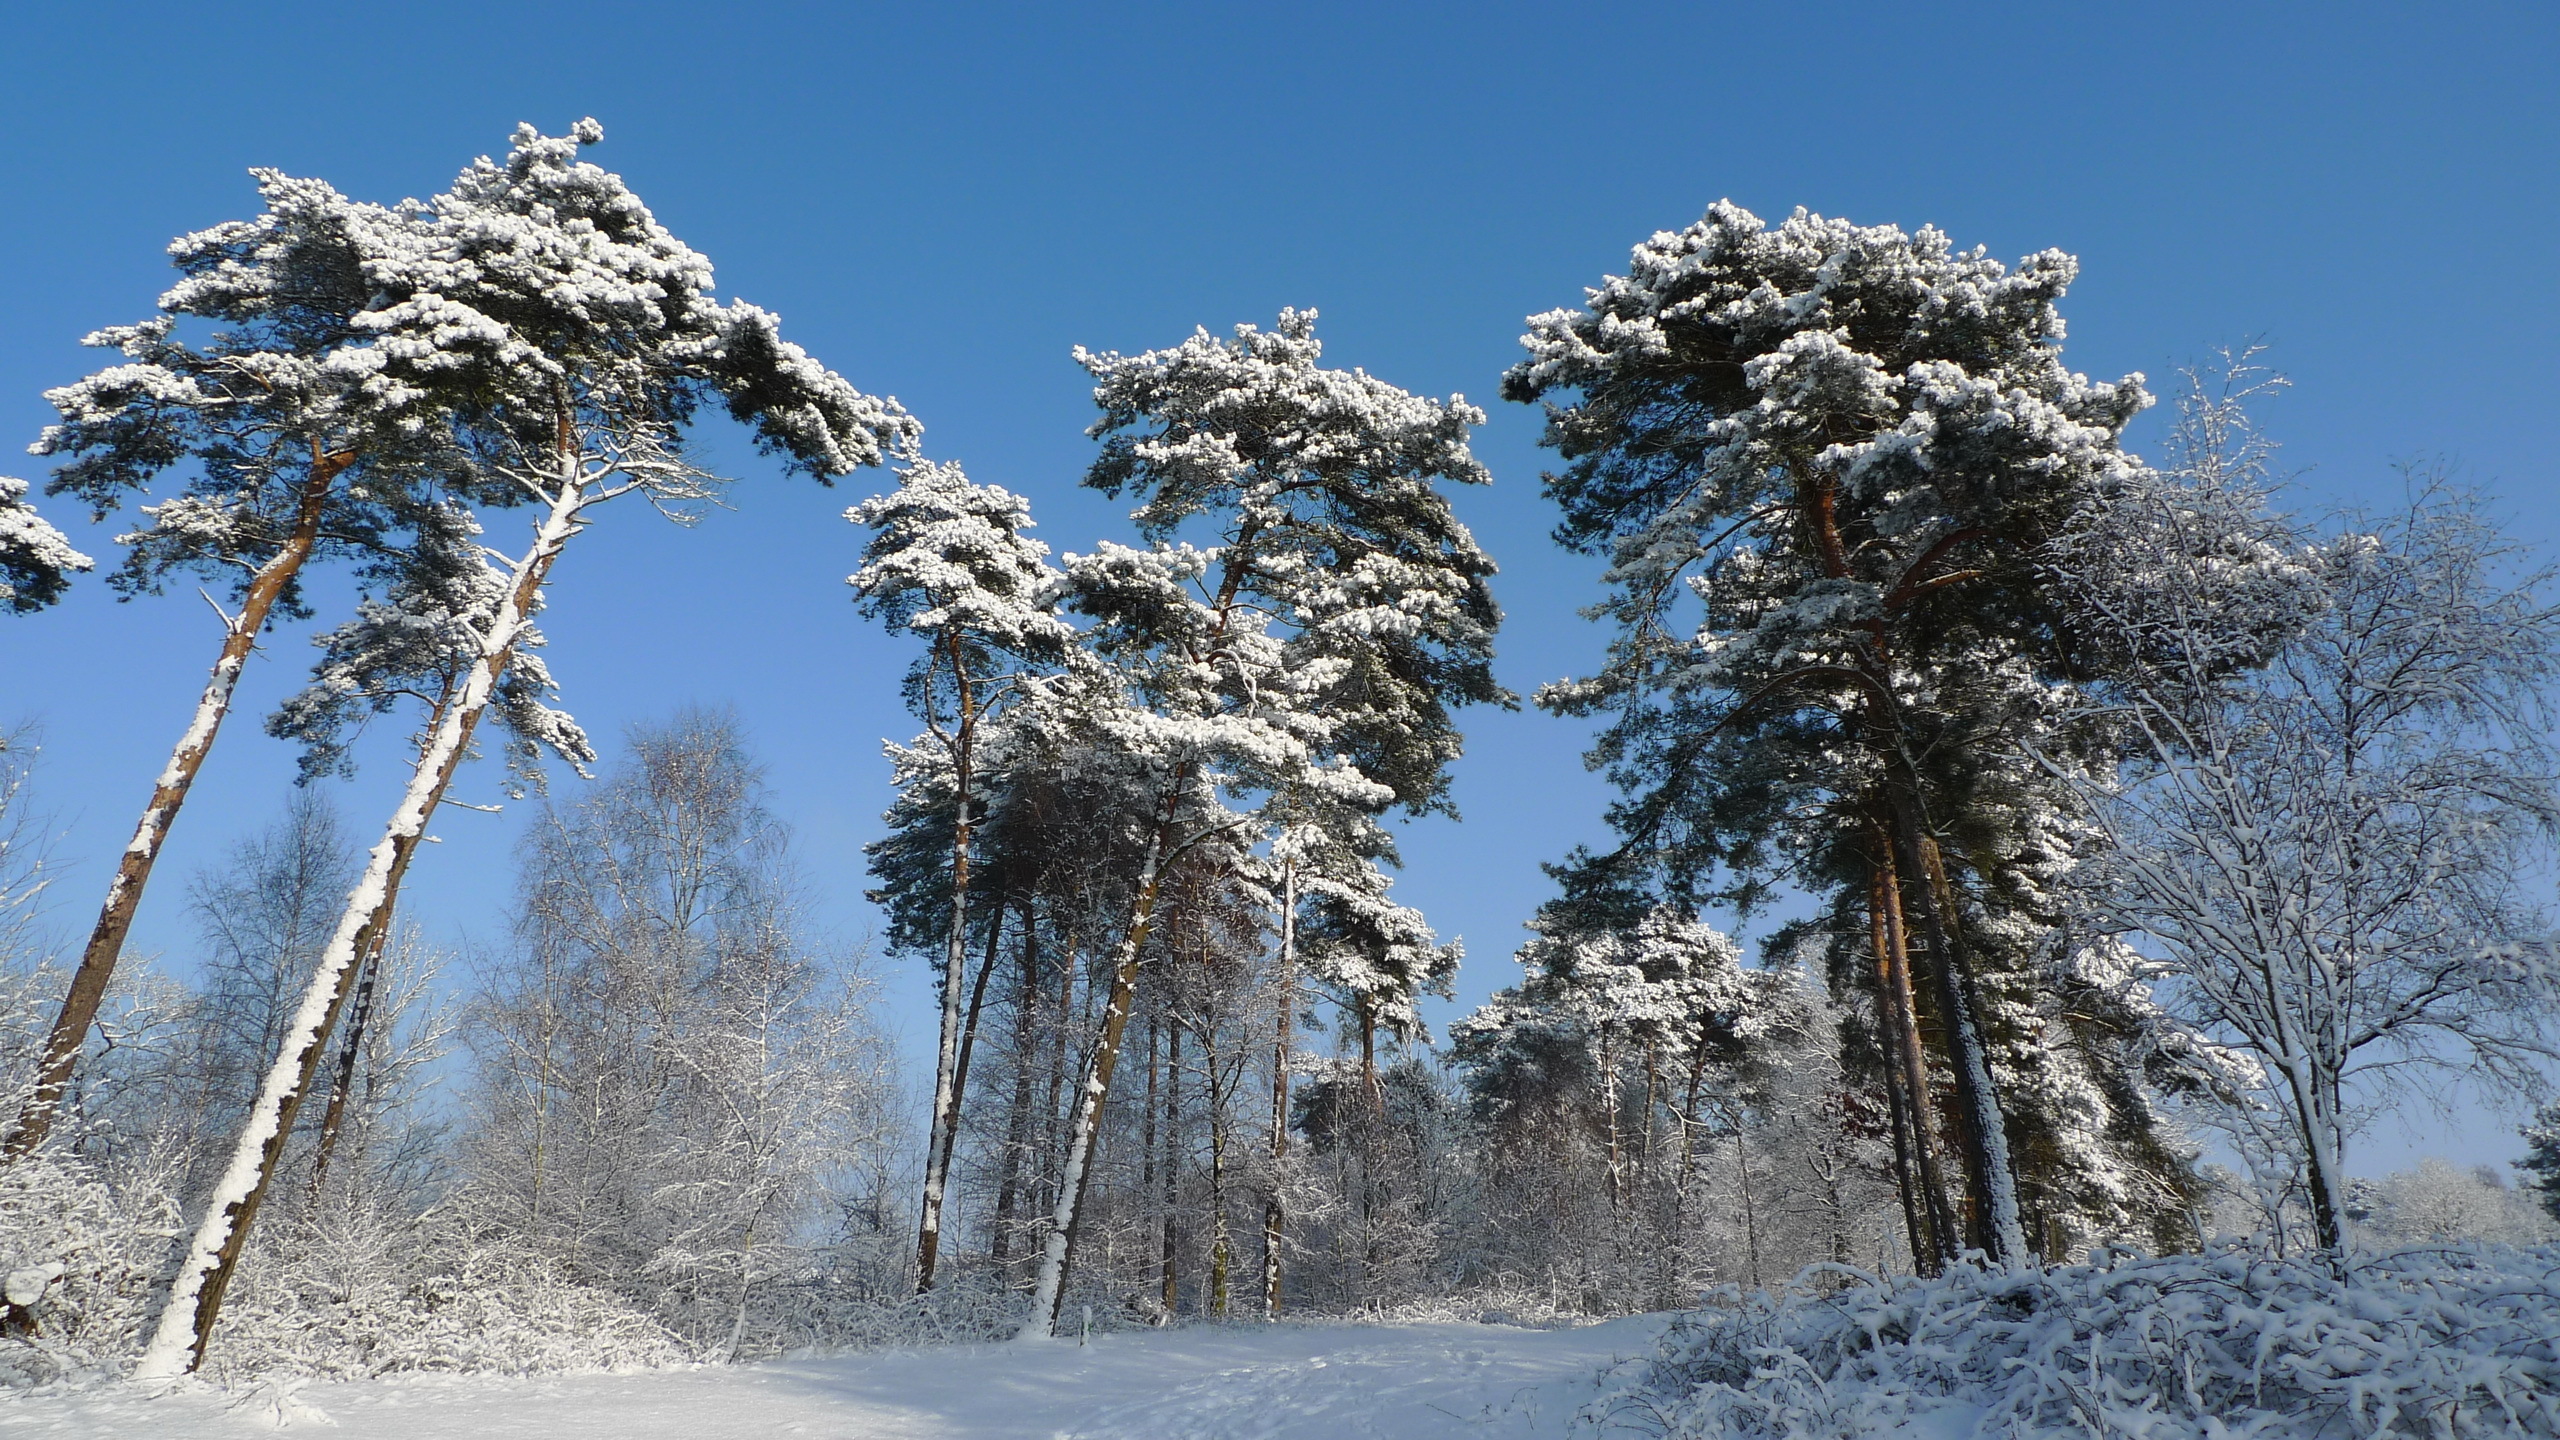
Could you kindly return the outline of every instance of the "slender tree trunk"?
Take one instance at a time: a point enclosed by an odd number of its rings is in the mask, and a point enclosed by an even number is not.
[[[1271,1177],[1263,1215],[1263,1308],[1266,1319],[1277,1317],[1282,1308],[1284,1228],[1284,1167],[1286,1161],[1290,1090],[1290,1065],[1295,1016],[1294,948],[1297,895],[1294,860],[1283,863],[1280,945],[1276,981],[1277,1006],[1273,1050],[1273,1077],[1270,1140]]]
[[[388,913],[384,924],[376,926],[360,966],[353,1007],[340,1042],[339,1065],[315,1143],[307,1194],[315,1205],[322,1196],[328,1167],[344,1124],[345,1114],[355,1083],[379,982],[379,972],[390,929]]]
[[[1671,1235],[1675,1264],[1685,1261],[1687,1207],[1686,1202],[1695,1166],[1695,1134],[1698,1127],[1697,1117],[1707,1052],[1703,1024],[1700,1035],[1691,1044],[1691,1060],[1683,1105],[1678,1115],[1680,1138],[1677,1174],[1674,1178]],[[1662,1308],[1673,1308],[1673,1301],[1666,1295]]]
[[[1014,1073],[991,1242],[992,1258],[1009,1283],[1010,1241],[1016,1224],[1023,1159],[1029,1140],[1038,993],[1036,913],[1030,897],[1024,898],[1021,973],[1014,1025]]]
[[[1909,958],[1908,936],[1900,901],[1900,879],[1889,848],[1884,850],[1871,873],[1871,904],[1879,973],[1879,991],[1899,1097],[1906,1103],[1911,1161],[1917,1172],[1919,1215],[1927,1231],[1913,1230],[1914,1262],[1924,1275],[1933,1275],[1960,1252],[1959,1232],[1949,1208],[1938,1143],[1934,1132],[1927,1061],[1919,1029]]]
[[[1145,1045],[1146,1065],[1146,1082],[1141,1108],[1141,1171],[1139,1188],[1142,1215],[1144,1206],[1158,1203],[1158,1181],[1160,1078],[1159,1018],[1151,1007],[1147,1025]]]
[[[943,1129],[936,1158],[946,1183],[952,1171],[960,1116],[965,1100],[981,1015],[990,979],[996,967],[1005,907],[1005,897],[999,892],[989,923],[985,953],[970,992],[961,1023],[959,1045],[951,1081],[951,1120]],[[940,1229],[941,1207],[937,1204],[934,1217],[937,1236]]]
[[[1623,1208],[1624,1196],[1623,1164],[1620,1115],[1621,1102],[1619,1080],[1613,1049],[1604,1038],[1599,1053],[1602,1087],[1602,1100],[1606,1121],[1606,1191],[1611,1210],[1615,1213]]]
[[[1950,894],[1936,860],[1935,847],[1919,827],[1915,804],[1901,796],[1895,806],[1903,856],[1914,879],[1908,890],[1918,906],[1952,1058],[1958,1108],[1967,1123],[1962,1127],[1968,1154],[1967,1179],[1977,1243],[1996,1264],[2019,1264],[2031,1259],[2022,1225],[2005,1124],[1965,971],[1944,904]]]
[[[356,959],[370,943],[373,928],[387,921],[399,880],[469,745],[473,731],[538,601],[543,582],[562,548],[578,529],[588,496],[573,464],[564,464],[559,488],[503,606],[481,635],[481,658],[423,746],[410,786],[373,851],[307,989],[284,1048],[270,1070],[236,1141],[233,1155],[176,1274],[155,1332],[134,1374],[140,1379],[182,1374],[200,1364],[238,1258],[323,1051],[327,1032],[348,995]]]
[[[1228,1117],[1229,1088],[1220,1081],[1222,1060],[1213,1040],[1215,1028],[1203,1028],[1201,1039],[1208,1099],[1208,1118],[1210,1130],[1210,1212],[1212,1241],[1210,1254],[1208,1312],[1220,1321],[1229,1317],[1232,1250],[1227,1214],[1225,1176],[1229,1126]]]
[[[2,1149],[10,1160],[31,1153],[53,1129],[72,1072],[109,986],[157,857],[226,716],[241,673],[274,606],[306,563],[317,539],[332,483],[356,458],[354,452],[319,453],[318,446],[298,498],[294,524],[277,553],[254,573],[237,615],[226,618],[224,640],[197,707],[161,775],[119,863],[99,915],[47,1039],[34,1085]]]
[[[1160,1188],[1159,1246],[1161,1300],[1167,1316],[1176,1314],[1179,1306],[1179,1173],[1181,1102],[1180,1098],[1182,1029],[1178,1019],[1167,1023],[1167,1061],[1162,1133],[1164,1159],[1157,1181]]]
[[[1924,1276],[1936,1275],[1935,1241],[1924,1220],[1915,1163],[1910,1111],[1897,1063],[1887,1063],[1883,1073],[1893,1145],[1893,1160],[1897,1195],[1905,1222],[1907,1239],[1915,1271]]]
[[[1116,1067],[1134,993],[1141,953],[1152,925],[1161,882],[1161,870],[1187,776],[1187,766],[1178,769],[1151,832],[1132,900],[1130,921],[1112,958],[1110,988],[1097,1040],[1077,1091],[1066,1156],[1034,1286],[1032,1313],[1018,1338],[1037,1339],[1053,1336],[1066,1281],[1072,1244],[1100,1128],[1101,1109]]]
[[[1373,1002],[1365,994],[1356,1006],[1361,1045],[1362,1075],[1365,1096],[1373,1115],[1384,1115],[1383,1091],[1376,1062],[1376,1017]]]
[[[1734,1130],[1734,1151],[1739,1193],[1746,1234],[1746,1250],[1752,1285],[1755,1290],[1764,1289],[1756,1201],[1751,1175],[1747,1161],[1747,1144],[1743,1127],[1737,1123]]]
[[[1049,1062],[1043,1114],[1043,1147],[1040,1189],[1042,1208],[1055,1210],[1059,1177],[1064,1174],[1066,1149],[1070,1140],[1069,1117],[1060,1114],[1060,1104],[1070,1064],[1071,1036],[1076,1026],[1074,987],[1082,957],[1079,937],[1075,937],[1062,958],[1057,1010]]]
[[[929,1292],[934,1283],[939,1254],[942,1211],[957,1120],[971,834],[971,771],[974,723],[972,683],[956,632],[946,629],[942,638],[957,689],[958,711],[952,747],[956,791],[952,843],[952,896],[945,955],[936,1080],[918,1232],[918,1294]]]

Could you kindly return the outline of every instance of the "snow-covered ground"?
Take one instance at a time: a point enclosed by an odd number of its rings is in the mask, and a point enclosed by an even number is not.
[[[339,1440],[728,1440],[732,1437],[805,1437],[811,1440],[1301,1440],[1560,1437],[1606,1364],[1651,1353],[1665,1319],[1653,1315],[1560,1331],[1479,1324],[1202,1327],[1096,1336],[1088,1343],[975,1346],[627,1374],[514,1379],[435,1376],[225,1392],[201,1385],[154,1397],[138,1385],[0,1399],[0,1436],[109,1437],[198,1440],[324,1427]]]

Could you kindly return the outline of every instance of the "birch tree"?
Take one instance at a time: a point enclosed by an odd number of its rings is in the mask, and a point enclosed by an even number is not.
[[[832,1170],[872,1140],[882,1106],[877,1055],[849,992],[802,943],[786,831],[764,807],[761,779],[731,718],[688,711],[631,733],[625,759],[575,805],[549,811],[525,849],[517,949],[488,972],[468,1032],[479,1061],[461,1207],[477,1221],[521,1237],[580,1277],[641,1303],[708,1355],[734,1357],[770,1332],[758,1323],[769,1284],[804,1263],[807,1222]]]
[[[427,328],[432,342],[367,351],[382,386],[468,383],[469,405],[454,408],[452,437],[493,485],[507,485],[538,513],[530,546],[507,563],[506,598],[475,630],[476,662],[429,732],[401,801],[372,851],[204,1217],[187,1249],[139,1374],[178,1374],[202,1359],[231,1269],[360,957],[380,924],[395,870],[405,868],[512,659],[558,557],[599,505],[634,494],[678,516],[716,494],[715,478],[687,457],[682,429],[704,403],[718,401],[788,466],[827,479],[914,445],[920,429],[895,403],[865,396],[782,338],[770,312],[713,299],[709,263],[666,231],[619,178],[577,158],[580,147],[602,139],[601,126],[582,120],[570,137],[547,137],[523,125],[505,162],[477,161],[450,188],[407,219],[397,253],[370,272],[395,299],[367,313],[371,326]]]
[[[923,638],[928,647],[905,681],[909,709],[924,721],[947,782],[951,827],[948,857],[949,917],[943,944],[941,1020],[917,1248],[919,1293],[933,1288],[940,1249],[943,1210],[963,1094],[964,997],[971,877],[971,830],[979,805],[973,786],[981,725],[1019,696],[1028,666],[1057,663],[1074,636],[1052,613],[1054,571],[1046,562],[1047,547],[1021,534],[1031,526],[1027,503],[1000,488],[972,483],[957,465],[920,463],[903,470],[897,490],[849,509],[846,518],[875,532],[860,570],[850,578],[866,613]]]
[[[2235,501],[2192,464],[2131,492],[2074,547],[2086,604],[2112,622],[2147,663],[2102,692],[2134,764],[2114,784],[2086,786],[2092,813],[2112,843],[2094,863],[2083,894],[2094,915],[2161,960],[2167,999],[2209,1038],[2253,1057],[2265,1078],[2264,1100],[2307,1197],[2317,1246],[2334,1253],[2347,1241],[2345,1155],[2361,1097],[2424,1068],[2459,1066],[2494,1083],[2525,1084],[2556,1053],[2544,1026],[2560,979],[2543,912],[2518,883],[2543,860],[2560,808],[2546,732],[2548,687],[2560,666],[2546,572],[2530,572],[2470,498],[2417,476],[2407,509],[2348,521],[2348,533],[2311,552],[2273,542],[2234,553],[2198,521]]]

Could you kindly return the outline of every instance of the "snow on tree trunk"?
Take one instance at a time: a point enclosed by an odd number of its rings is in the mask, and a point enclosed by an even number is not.
[[[959,1104],[958,1082],[968,904],[972,744],[975,718],[969,674],[956,631],[946,630],[942,638],[958,689],[959,725],[952,749],[956,795],[952,839],[951,911],[946,942],[934,1103],[931,1117],[918,1237],[918,1294],[932,1290],[936,1274],[943,1207]]]
[[[1905,862],[1916,880],[1910,890],[1919,907],[1924,939],[1929,951],[1953,1068],[1964,1143],[1968,1151],[1967,1179],[1978,1243],[1995,1264],[2019,1264],[2028,1259],[2006,1126],[1951,922],[1944,905],[1946,891],[1932,841],[1920,831],[1914,807],[1905,799],[1895,806]]]
[[[1279,947],[1274,987],[1277,998],[1273,1056],[1273,1077],[1270,1134],[1271,1177],[1264,1210],[1262,1299],[1265,1319],[1276,1318],[1282,1309],[1283,1253],[1286,1220],[1283,1190],[1287,1145],[1291,1050],[1296,1013],[1295,970],[1297,879],[1295,859],[1283,859]]]
[[[243,597],[238,614],[226,617],[224,641],[199,703],[160,777],[119,864],[61,1008],[48,1035],[36,1085],[24,1105],[4,1148],[9,1159],[29,1154],[46,1138],[58,1117],[60,1101],[110,983],[153,868],[173,824],[229,710],[238,679],[274,605],[302,569],[316,541],[331,484],[356,458],[351,452],[317,456],[299,495],[294,527],[276,554],[257,570]]]
[[[1058,1193],[1034,1282],[1032,1312],[1019,1331],[1018,1340],[1047,1339],[1054,1334],[1075,1235],[1099,1133],[1102,1104],[1108,1092],[1134,996],[1140,954],[1150,929],[1159,892],[1163,859],[1184,777],[1178,773],[1148,841],[1127,928],[1112,959],[1110,988],[1099,1035],[1077,1090]]]
[[[341,1039],[339,1063],[314,1145],[308,1193],[315,1202],[322,1195],[331,1158],[343,1130],[347,1105],[355,1086],[390,928],[390,920],[397,896],[385,905],[369,932],[369,942],[358,967],[353,1010]]]
[[[531,550],[515,565],[516,585],[481,637],[481,658],[421,749],[412,780],[361,875],[299,1006],[283,1049],[269,1071],[174,1277],[156,1329],[134,1373],[139,1379],[183,1374],[201,1363],[231,1275],[297,1108],[317,1067],[330,1024],[345,998],[356,960],[371,938],[371,926],[386,912],[401,872],[469,746],[470,736],[537,602],[542,583],[592,497],[574,471],[560,482]]]

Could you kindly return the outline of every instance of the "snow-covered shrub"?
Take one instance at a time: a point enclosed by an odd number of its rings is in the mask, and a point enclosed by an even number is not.
[[[979,1274],[946,1272],[942,1280],[927,1294],[876,1298],[852,1294],[821,1276],[799,1284],[773,1286],[763,1298],[793,1350],[863,1350],[979,1343],[1006,1338],[1018,1331],[1029,1312],[1028,1296],[993,1283]]]
[[[110,1366],[129,1356],[145,1319],[156,1306],[156,1287],[181,1220],[176,1203],[164,1189],[146,1182],[111,1187],[90,1165],[49,1149],[0,1167],[0,1268],[8,1302],[6,1338],[0,1340],[0,1386],[34,1385]]]
[[[2322,1265],[2232,1248],[2196,1257],[2103,1252],[2086,1265],[2002,1271],[1957,1265],[1939,1279],[1875,1280],[1817,1296],[1811,1270],[1784,1297],[1721,1295],[1722,1304],[1676,1321],[1655,1358],[1627,1371],[1585,1416],[1673,1437],[1863,1437],[1928,1426],[1980,1436],[2081,1435],[2139,1437],[2560,1436],[2560,1250],[2434,1249],[2358,1258],[2343,1281]]]
[[[459,1227],[387,1213],[354,1212],[275,1228],[270,1244],[252,1252],[205,1362],[205,1372],[225,1380],[298,1373],[340,1379],[409,1371],[527,1374],[675,1364],[691,1357],[656,1319],[606,1289],[575,1283],[545,1256],[520,1241],[474,1235]]]

